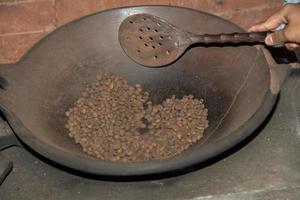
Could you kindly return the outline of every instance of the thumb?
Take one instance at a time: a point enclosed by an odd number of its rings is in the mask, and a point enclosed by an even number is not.
[[[285,29],[279,31],[277,31],[273,33],[268,35],[265,39],[265,43],[268,45],[272,46],[274,45],[283,44],[288,41],[288,40],[285,33]]]

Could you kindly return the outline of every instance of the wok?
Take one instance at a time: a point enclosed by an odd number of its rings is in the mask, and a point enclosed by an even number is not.
[[[196,47],[189,50],[176,62],[167,67],[154,69],[143,67],[135,63],[125,55],[118,42],[118,29],[121,22],[130,15],[140,13],[147,13],[158,16],[183,29],[192,32],[214,34],[224,32],[242,32],[240,28],[225,20],[209,14],[184,8],[161,6],[144,6],[115,9],[98,13],[68,24],[58,29],[43,39],[36,45],[16,64],[0,66],[1,79],[0,104],[1,109],[18,139],[40,155],[66,167],[90,174],[120,176],[155,174],[178,170],[203,162],[229,149],[249,136],[263,121],[270,112],[275,103],[281,85],[289,70],[288,65],[276,65],[266,50],[261,48],[247,46],[233,47]],[[150,91],[152,100],[158,103],[175,93],[177,97],[192,93],[195,97],[203,98],[209,111],[210,127],[205,131],[203,139],[178,156],[166,160],[135,163],[116,163],[98,160],[83,153],[80,148],[68,135],[68,131],[64,126],[67,121],[64,112],[78,99],[86,84],[94,82],[96,75],[100,70],[123,76],[131,83],[141,83],[146,90]],[[14,144],[15,140],[8,136],[1,139],[1,148]]]

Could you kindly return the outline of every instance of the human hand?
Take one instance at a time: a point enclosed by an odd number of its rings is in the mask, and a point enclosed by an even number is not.
[[[273,31],[273,33],[269,35],[265,38],[265,43],[271,46],[280,44],[284,44],[289,50],[293,50],[300,46],[300,4],[287,4],[277,12],[267,19],[265,22],[253,26],[247,31],[252,32]],[[286,24],[285,29],[276,31],[275,29],[282,24]]]

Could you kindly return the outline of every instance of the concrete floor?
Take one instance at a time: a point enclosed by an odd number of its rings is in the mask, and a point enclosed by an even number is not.
[[[175,177],[151,181],[133,182],[117,182],[93,180],[64,172],[42,161],[27,151],[16,147],[7,149],[1,153],[6,157],[13,161],[14,165],[13,169],[0,188],[0,199],[5,200],[60,199],[69,199],[76,200],[87,199],[91,200],[96,199],[129,200],[140,199],[148,200],[153,199],[174,200],[178,199],[213,200],[228,200],[279,199],[300,200],[300,78],[299,74],[290,77],[282,90],[281,97],[273,115],[259,134],[240,149],[215,163],[206,167],[187,174]]]

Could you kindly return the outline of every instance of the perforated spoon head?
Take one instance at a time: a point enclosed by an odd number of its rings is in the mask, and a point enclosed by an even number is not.
[[[258,43],[264,43],[266,36],[270,33],[265,32],[235,33],[237,32],[229,33],[207,34],[197,35],[181,30],[160,18],[149,14],[136,14],[138,15],[133,15],[125,19],[121,24],[119,30],[119,41],[126,54],[134,61],[142,65],[150,67],[159,67],[167,65],[173,62],[182,55],[191,44],[222,44],[226,43],[230,44],[237,43],[247,43],[251,44]]]
[[[186,49],[189,45],[185,40],[186,36],[184,37],[185,32],[182,32],[172,25],[160,18],[152,15],[146,14],[137,14],[127,17],[121,24],[119,30],[119,41],[121,46],[126,54],[134,61],[139,64],[149,67],[160,67],[171,63],[175,61],[179,56],[183,54]]]

